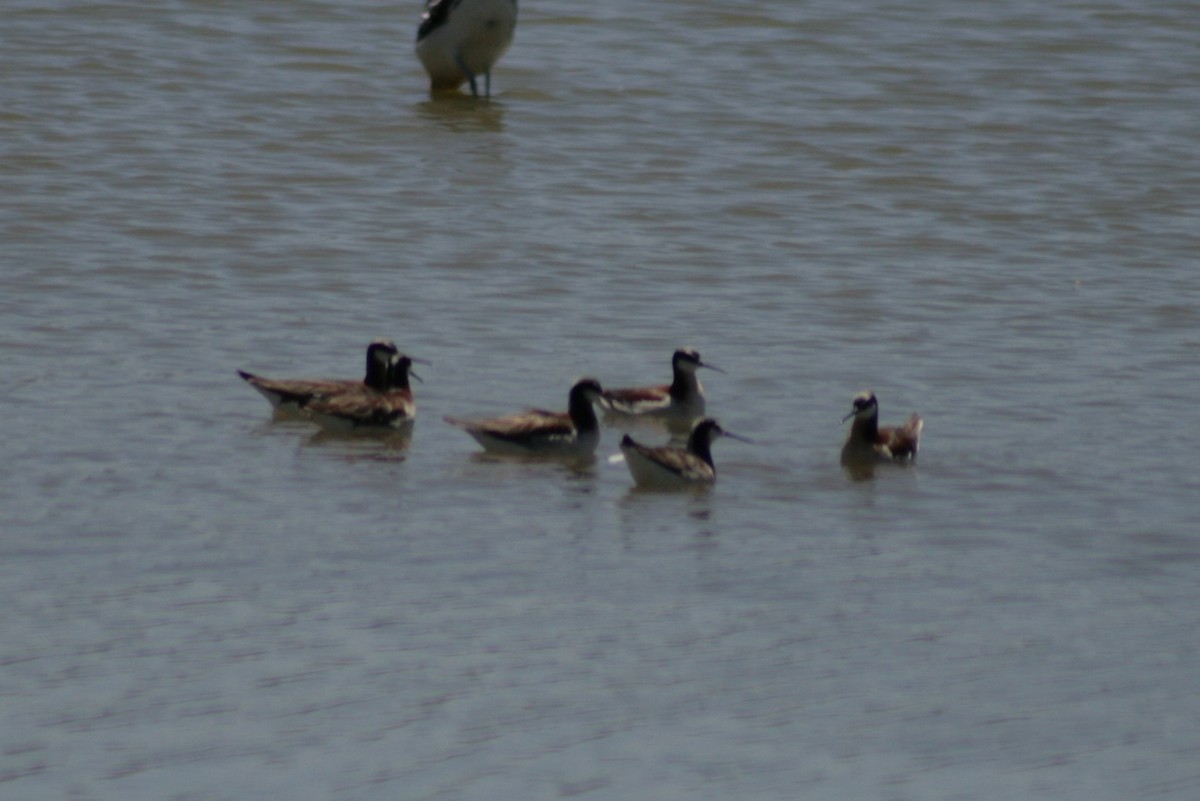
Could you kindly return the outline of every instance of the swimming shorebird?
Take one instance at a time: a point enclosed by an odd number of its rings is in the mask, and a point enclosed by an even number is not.
[[[382,389],[360,387],[352,390],[331,393],[312,398],[303,408],[321,427],[335,431],[352,431],[407,427],[415,421],[416,406],[409,380],[410,376],[422,381],[412,368],[413,363],[429,365],[427,361],[398,353],[392,360],[387,387]]]
[[[716,472],[711,453],[711,446],[716,439],[725,436],[747,442],[746,438],[725,430],[713,418],[703,418],[696,423],[691,432],[686,448],[666,447],[651,447],[638,443],[626,434],[619,445],[633,479],[639,487],[663,489],[709,485],[716,481]]]
[[[667,385],[609,390],[604,393],[604,406],[613,415],[654,417],[690,421],[703,416],[705,411],[705,400],[702,386],[696,375],[698,369],[705,368],[720,372],[725,372],[714,366],[703,362],[698,352],[691,348],[682,348],[675,351],[672,358],[673,382]]]
[[[855,395],[852,410],[842,419],[843,423],[850,418],[854,418],[848,438],[841,452],[842,465],[878,462],[908,462],[914,460],[918,454],[919,439],[923,424],[922,419],[914,412],[905,424],[894,427],[880,427],[878,423],[878,404],[875,394],[869,390]]]
[[[517,16],[517,0],[427,0],[426,9],[421,19],[416,38],[416,53],[430,77],[431,92],[456,91],[464,82],[469,83],[472,95],[478,97],[477,75],[484,75],[485,96],[490,97],[490,70],[509,47],[513,39]]]
[[[519,414],[496,418],[477,420],[465,420],[452,417],[443,418],[449,423],[464,430],[491,453],[510,455],[588,456],[594,451],[599,441],[599,425],[593,406],[600,398],[603,391],[599,382],[591,378],[583,378],[574,384],[569,392],[568,411],[563,413],[535,409]]]
[[[390,386],[393,360],[400,354],[394,343],[388,340],[378,339],[369,344],[366,354],[366,373],[363,380],[311,379],[269,379],[239,370],[237,374],[247,382],[270,402],[273,408],[282,412],[298,412],[315,398],[350,392],[361,392],[365,390],[384,391]]]

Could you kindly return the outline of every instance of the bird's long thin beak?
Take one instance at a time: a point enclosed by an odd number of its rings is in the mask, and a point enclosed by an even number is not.
[[[724,432],[724,436],[732,438],[736,440],[741,441],[748,444],[757,444],[754,440],[735,433],[730,432],[726,430]]]
[[[419,364],[427,366],[432,366],[432,362],[428,360],[423,359],[406,355],[406,358],[410,361],[409,370],[409,375],[414,378],[419,382],[424,383],[423,379],[412,369],[412,364]]]
[[[698,367],[709,369],[719,373],[726,373],[726,371],[716,366],[709,363],[703,362],[699,362]]]
[[[841,419],[841,424],[845,422],[856,415],[857,410],[852,410]]]

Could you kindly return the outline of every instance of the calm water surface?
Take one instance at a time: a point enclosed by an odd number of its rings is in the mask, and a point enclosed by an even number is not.
[[[411,46],[420,3],[14,2],[0,10],[0,399],[6,420],[0,455],[0,797],[27,799],[796,799],[1194,799],[1200,791],[1200,509],[1191,430],[1200,340],[1199,18],[1186,2],[841,4],[704,0],[523,3],[516,45],[494,73],[492,101],[430,100]],[[666,380],[671,350],[689,343],[728,372],[704,375],[713,414],[758,444],[718,443],[719,486],[699,495],[633,493],[610,430],[595,463],[579,468],[481,460],[474,443],[439,418],[563,404],[571,380],[588,373],[613,386]],[[421,415],[407,450],[381,441],[319,438],[303,423],[278,422],[233,373],[354,376],[376,335],[434,363],[417,389]],[[871,386],[888,422],[918,409],[927,419],[920,465],[854,482],[836,464],[851,395]]]

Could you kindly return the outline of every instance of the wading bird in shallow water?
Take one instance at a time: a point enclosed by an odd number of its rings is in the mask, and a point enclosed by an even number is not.
[[[466,420],[446,416],[445,421],[464,430],[490,453],[512,455],[591,456],[600,440],[599,424],[593,406],[600,398],[603,391],[599,382],[591,378],[584,378],[574,383],[569,394],[567,412],[563,413],[534,409],[524,413],[490,419]]]
[[[239,370],[237,374],[268,400],[275,409],[284,412],[299,412],[315,398],[350,393],[362,393],[367,391],[382,392],[390,386],[393,360],[400,354],[394,343],[388,340],[378,339],[369,344],[366,354],[366,373],[363,381],[330,379],[269,379]]]
[[[517,17],[517,0],[428,0],[417,32],[416,53],[430,78],[431,93],[455,91],[464,83],[470,84],[472,96],[479,97],[477,76],[484,76],[484,96],[490,97],[491,69],[509,47],[513,39]]]
[[[377,429],[402,428],[410,425],[415,421],[416,406],[409,380],[410,376],[420,381],[420,377],[412,370],[413,363],[430,364],[429,362],[398,353],[392,360],[387,387],[383,390],[357,391],[330,394],[312,399],[304,408],[322,428],[333,431],[357,431]]]
[[[705,412],[705,399],[702,386],[696,375],[698,369],[705,368],[720,372],[724,372],[713,365],[703,362],[698,352],[690,348],[682,348],[675,351],[672,358],[673,381],[668,385],[608,390],[604,395],[604,405],[613,417],[625,416],[655,418],[689,422],[703,416]]]
[[[719,437],[726,436],[746,442],[750,440],[725,430],[713,418],[705,418],[698,421],[692,429],[686,448],[666,447],[651,447],[638,443],[626,434],[619,445],[634,482],[641,488],[670,489],[710,485],[715,482],[716,474],[710,447]]]
[[[905,424],[894,427],[880,427],[878,423],[878,402],[873,392],[865,391],[855,396],[852,410],[842,419],[843,423],[850,418],[854,418],[848,438],[841,452],[841,463],[848,466],[890,462],[909,462],[916,459],[923,420],[914,412]]]

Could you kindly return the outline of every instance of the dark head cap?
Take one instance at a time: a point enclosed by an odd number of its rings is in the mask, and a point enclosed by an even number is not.
[[[695,422],[689,440],[703,442],[710,444],[722,437],[727,437],[751,444],[752,441],[742,436],[726,430],[713,418],[707,417]]]
[[[420,364],[428,366],[433,364],[429,361],[398,352],[391,358],[391,369],[393,380],[399,385],[402,379],[406,380],[409,375],[422,383],[423,379],[412,369],[412,364]]]
[[[672,364],[674,369],[689,369],[693,371],[699,368],[705,368],[713,370],[717,372],[724,372],[719,368],[714,366],[703,361],[698,351],[693,348],[687,347],[678,349],[673,353]]]
[[[369,345],[367,351],[368,359],[386,363],[390,361],[392,357],[398,354],[398,350],[395,344],[391,340],[381,339],[375,339]]]
[[[852,410],[842,419],[843,423],[851,417],[867,417],[877,412],[878,405],[876,397],[873,392],[868,390],[859,393],[854,397]]]
[[[600,382],[594,378],[587,377],[577,380],[571,389],[570,393],[571,397],[583,396],[593,400],[599,399],[603,392]]]

